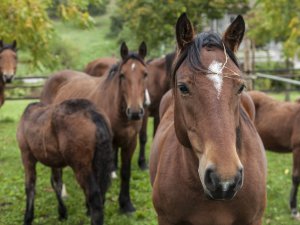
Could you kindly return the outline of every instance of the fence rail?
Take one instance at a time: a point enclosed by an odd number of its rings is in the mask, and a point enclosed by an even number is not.
[[[281,74],[287,72],[287,70],[281,69],[276,70],[261,70],[258,72],[257,70],[255,74],[247,75],[246,77],[247,81],[249,79],[255,82],[255,80],[261,78],[273,80],[285,83],[286,88],[279,90],[280,89],[271,90],[276,92],[282,91],[286,92],[286,99],[288,99],[288,92],[291,91],[299,90],[298,87],[300,86],[300,81],[292,79],[290,77],[300,77],[300,74],[296,75],[295,74],[300,72],[300,69],[292,70],[291,69],[289,74]],[[30,76],[26,77],[15,77],[15,81],[23,81],[21,84],[17,82],[11,84],[6,86],[5,89],[9,92],[14,89],[24,89],[22,90],[30,89],[36,93],[25,96],[19,96],[7,95],[6,100],[16,100],[39,99],[40,91],[37,89],[41,89],[43,86],[43,81],[47,79],[47,76]],[[279,73],[277,75],[265,74],[267,71],[271,73],[275,72]],[[291,88],[291,85],[296,85],[297,88]],[[271,91],[269,90],[262,90],[267,92]],[[38,84],[34,84],[38,82]]]

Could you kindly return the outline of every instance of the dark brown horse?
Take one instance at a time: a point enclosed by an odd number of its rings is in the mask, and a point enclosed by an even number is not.
[[[281,102],[274,99],[264,93],[256,91],[249,92],[254,102],[256,111],[255,124],[264,144],[265,148],[269,150],[281,153],[293,153],[293,161],[292,186],[290,196],[290,207],[293,217],[300,220],[300,216],[297,210],[297,193],[300,180],[300,103]]]
[[[255,127],[241,103],[241,94],[245,86],[234,54],[242,40],[244,34],[245,26],[243,18],[239,15],[228,28],[222,38],[215,33],[205,32],[194,36],[193,27],[184,13],[179,18],[176,25],[177,49],[172,75],[172,91],[164,96],[161,103],[161,120],[154,138],[150,158],[150,168],[151,182],[153,186],[153,201],[158,217],[158,224],[163,225],[187,224],[200,225],[210,225],[214,224],[231,225],[239,225],[243,224],[254,225],[262,224],[262,219],[266,203],[266,162],[264,148]]]
[[[4,95],[5,83],[10,83],[13,79],[16,72],[17,64],[17,50],[16,45],[17,47],[17,43],[15,40],[10,44],[5,44],[1,39],[0,41],[0,108],[4,103],[5,99]]]
[[[67,211],[61,196],[62,188],[62,168],[69,165],[73,170],[77,180],[84,192],[88,209],[91,216],[91,225],[98,225],[103,224],[103,205],[107,189],[110,182],[110,175],[113,163],[112,156],[112,139],[110,129],[103,115],[97,112],[94,106],[88,100],[80,99],[73,100],[67,100],[57,105],[46,105],[42,103],[31,103],[25,110],[20,122],[17,133],[17,137],[22,157],[25,173],[26,203],[26,210],[24,218],[24,224],[28,225],[32,223],[34,216],[34,206],[36,171],[36,163],[39,162],[52,168],[51,183],[56,195],[59,204],[58,209],[60,219],[67,219]]]
[[[84,73],[72,71],[63,71],[51,77],[45,84],[41,98],[42,102],[53,103],[59,103],[66,99],[79,98],[86,98],[93,102],[98,109],[104,112],[108,118],[112,128],[113,134],[113,143],[114,149],[121,148],[121,188],[119,198],[120,209],[124,212],[131,212],[135,210],[132,204],[129,191],[130,189],[131,159],[137,144],[137,135],[141,127],[144,110],[143,105],[147,73],[144,58],[146,55],[146,47],[145,43],[140,44],[139,53],[129,53],[127,46],[124,42],[121,46],[121,62],[113,66],[109,72],[101,77],[96,77],[88,76]]]
[[[148,116],[153,117],[153,136],[154,136],[159,123],[159,107],[162,97],[170,88],[170,76],[171,66],[175,56],[175,53],[170,53],[164,57],[152,60],[147,63],[148,77],[147,84],[147,88],[149,95],[150,103],[147,107],[143,120],[143,124],[139,134],[139,143],[140,148],[138,160],[138,164],[141,169],[145,169],[148,168],[146,160],[145,152],[145,148],[147,140],[147,132]]]

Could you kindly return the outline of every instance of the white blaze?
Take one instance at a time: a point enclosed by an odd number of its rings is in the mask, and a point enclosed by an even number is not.
[[[136,64],[134,63],[132,63],[131,68],[133,72],[136,66]]]
[[[152,103],[151,102],[150,96],[148,90],[149,89],[145,89],[145,105],[148,106]]]
[[[222,89],[223,80],[222,73],[223,68],[222,66],[223,64],[214,60],[213,61],[208,68],[210,72],[215,73],[213,74],[208,74],[208,78],[213,82],[214,86],[217,91],[217,98],[219,99],[220,94]]]

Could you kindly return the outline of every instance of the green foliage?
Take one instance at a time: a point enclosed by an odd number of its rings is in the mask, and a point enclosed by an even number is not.
[[[283,49],[284,55],[288,58],[294,57],[296,53],[299,53],[300,47],[299,43],[300,41],[300,0],[282,0],[278,1],[270,0],[257,0],[257,3],[249,13],[248,15],[249,29],[248,33],[250,38],[254,39],[256,44],[260,45],[264,45],[272,40],[284,43],[283,44]]]
[[[0,0],[0,28],[1,26],[0,34],[0,38],[7,42],[11,42],[12,40],[16,39],[18,43],[18,47],[23,51],[27,51],[30,53],[30,57],[29,61],[33,67],[41,68],[45,67],[54,68],[56,64],[55,52],[51,52],[51,43],[56,39],[58,35],[53,28],[53,23],[49,18],[47,13],[49,9],[55,7],[59,16],[65,21],[71,21],[77,26],[84,28],[93,26],[94,21],[87,10],[89,4],[99,4],[103,2],[100,0],[65,0],[61,1],[55,0],[42,0],[44,1],[36,0]]]
[[[174,46],[174,28],[177,19],[181,13],[186,12],[199,32],[206,23],[208,19],[217,19],[222,17],[225,12],[232,12],[241,13],[247,10],[248,0],[239,1],[219,0],[193,0],[189,1],[161,0],[157,1],[143,0],[135,0],[131,1],[123,0],[117,0],[117,8],[112,19],[111,35],[116,36],[121,40],[129,41],[131,43],[137,45],[144,40],[154,56],[152,51],[160,53],[165,53],[165,49],[173,50]]]

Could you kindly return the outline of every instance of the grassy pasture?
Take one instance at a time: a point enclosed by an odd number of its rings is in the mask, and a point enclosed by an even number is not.
[[[0,109],[0,225],[13,225],[22,223],[25,206],[24,177],[23,169],[15,136],[16,132],[16,128],[21,114],[29,101],[7,101],[4,106]],[[75,180],[72,171],[68,168],[64,170],[64,181],[67,185],[67,190],[69,195],[66,201],[69,214],[69,220],[62,222],[58,222],[57,217],[57,204],[55,196],[50,184],[50,174],[49,169],[39,164],[37,168],[37,179],[35,209],[35,219],[34,224],[44,225],[45,224],[78,225],[89,224],[89,220],[85,215],[85,208],[83,195],[82,191]],[[148,172],[143,172],[138,169],[137,164],[137,155],[135,153],[132,164],[131,193],[133,202],[137,210],[134,214],[127,216],[119,213],[118,206],[119,179],[114,180],[108,194],[105,209],[105,221],[107,225],[148,225],[157,224],[156,219],[156,215],[151,202],[151,189]],[[298,224],[300,223],[291,219],[288,204],[289,193],[291,184],[291,168],[292,158],[291,154],[278,154],[267,151],[268,167],[268,178],[267,187],[268,195],[267,206],[264,219],[264,224],[277,225],[289,225]],[[88,30],[80,30],[71,26],[67,26],[59,21],[55,23],[55,28],[62,38],[77,48],[80,60],[75,69],[82,69],[90,61],[101,56],[110,56],[114,53],[117,57],[119,53],[119,45],[113,40],[106,38],[109,25],[109,19],[106,15],[95,19],[97,24],[95,28]],[[152,140],[151,135],[149,135],[147,150],[147,155],[149,155],[149,151]],[[17,73],[22,74],[26,69],[22,64]],[[278,99],[283,100],[283,94],[273,95]],[[299,93],[292,93],[292,99],[296,99]],[[149,134],[152,134],[152,126],[149,126]],[[49,74],[51,71],[44,70],[43,74]],[[34,74],[41,74],[37,70]],[[132,45],[128,47],[132,50]]]

